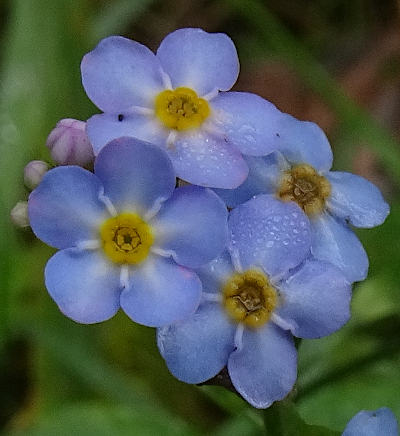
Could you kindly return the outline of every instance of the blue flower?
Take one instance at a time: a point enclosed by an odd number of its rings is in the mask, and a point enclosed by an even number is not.
[[[317,338],[330,334],[342,326],[349,318],[351,287],[338,268],[328,263],[308,257],[311,241],[311,235],[308,220],[300,208],[294,203],[283,203],[269,195],[260,195],[232,211],[228,221],[230,232],[229,250],[213,261],[197,270],[203,285],[202,301],[195,315],[185,321],[158,329],[158,344],[160,351],[173,375],[186,383],[201,383],[215,376],[226,366],[235,389],[254,407],[265,408],[286,396],[292,388],[297,375],[297,354],[292,335],[303,338]]]
[[[340,268],[351,282],[365,279],[368,269],[368,257],[362,245],[350,226],[370,228],[382,224],[389,212],[389,207],[376,186],[362,177],[345,172],[330,171],[333,158],[331,148],[323,131],[314,123],[300,121],[289,115],[281,118],[280,126],[276,132],[280,140],[280,151],[265,157],[246,157],[250,169],[249,178],[236,190],[216,190],[229,207],[233,207],[260,193],[274,194],[284,201],[291,200],[297,202],[309,217],[312,230],[312,254],[317,258],[331,262]]]
[[[367,411],[363,410],[358,413],[350,420],[341,436],[399,436],[396,418],[393,413],[389,408],[384,407],[373,411]]]
[[[234,43],[227,35],[219,33],[211,34],[199,29],[178,29],[169,35],[161,42],[156,55],[146,47],[134,41],[118,36],[109,37],[101,41],[95,49],[84,57],[81,64],[82,82],[88,96],[104,113],[90,118],[87,124],[87,131],[96,153],[110,140],[123,136],[133,136],[160,146],[167,150],[175,168],[178,177],[196,185],[231,189],[238,186],[247,178],[248,168],[242,155],[267,155],[276,149],[275,126],[282,114],[273,104],[253,94],[234,92],[219,92],[229,90],[238,79],[239,63]]]
[[[121,306],[128,316],[138,323],[150,326],[162,326],[184,318],[194,313],[200,301],[202,286],[197,274],[190,269],[208,263],[225,249],[227,234],[227,211],[222,201],[209,189],[190,186],[175,189],[175,176],[172,165],[165,151],[153,145],[131,138],[120,138],[109,143],[100,153],[95,162],[95,174],[75,166],[59,167],[48,172],[29,198],[29,214],[31,226],[38,238],[60,250],[48,262],[45,271],[45,284],[51,296],[65,315],[80,323],[93,323],[103,321],[113,316]]]

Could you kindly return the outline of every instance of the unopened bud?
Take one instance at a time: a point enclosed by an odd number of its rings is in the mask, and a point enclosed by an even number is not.
[[[28,211],[28,202],[26,201],[19,201],[10,212],[10,216],[13,223],[18,227],[24,228],[30,226],[29,222]]]
[[[85,128],[86,124],[85,122],[73,119],[62,119],[57,124],[48,137],[46,144],[51,151],[51,155],[54,161],[61,165],[75,165],[84,166],[89,164],[93,161],[94,157],[92,146],[86,134]]]
[[[42,179],[45,173],[48,171],[49,167],[47,163],[39,160],[35,160],[30,162],[25,166],[24,171],[24,182],[27,187],[32,190],[38,186]]]

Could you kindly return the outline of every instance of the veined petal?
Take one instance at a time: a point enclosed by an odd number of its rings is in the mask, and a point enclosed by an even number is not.
[[[210,102],[212,109],[214,123],[222,130],[224,131],[230,143],[234,144],[243,154],[255,156],[261,156],[269,154],[277,150],[280,144],[279,129],[279,121],[283,115],[272,103],[254,94],[243,92],[228,92],[220,94]]]
[[[307,121],[301,121],[288,114],[284,114],[280,120],[278,133],[280,138],[280,150],[291,164],[308,164],[314,167],[317,171],[324,172],[329,170],[332,166],[333,156],[329,142],[323,130],[315,123]]]
[[[389,213],[389,205],[385,202],[379,189],[373,184],[362,177],[346,172],[330,172],[325,175],[330,182],[332,191],[327,203],[327,207],[332,213],[340,218],[348,219],[353,226],[370,228],[382,224]]]
[[[217,375],[227,363],[230,354],[234,348],[234,337],[236,326],[229,320],[219,303],[205,303],[200,306],[196,313],[185,321],[162,328],[158,330],[157,341],[160,352],[165,360],[170,371],[178,379],[187,383],[201,383]]]
[[[327,262],[310,259],[305,262],[294,274],[279,284],[279,289],[281,297],[281,303],[276,312],[282,318],[291,326],[290,330],[295,336],[303,338],[319,338],[330,334],[342,327],[350,318],[351,285],[345,278],[342,272],[335,266]]]
[[[129,287],[123,290],[121,297],[121,307],[132,320],[141,324],[153,327],[160,327],[183,320],[194,314],[200,302],[202,287],[198,276],[192,271],[178,265],[173,261],[160,256],[150,255],[132,274]]]
[[[101,150],[95,162],[95,172],[104,185],[104,192],[110,199],[119,212],[128,211],[136,212],[142,215],[155,206],[158,202],[168,199],[171,195],[175,187],[175,174],[171,163],[166,152],[154,145],[134,138],[124,137],[112,141]]]
[[[164,89],[162,77],[163,72],[160,64],[153,52],[143,45],[136,42],[120,36],[111,36],[102,40],[94,50],[85,55],[81,63],[82,83],[89,98],[104,112],[117,112],[126,110],[133,106],[153,107],[156,95]]]
[[[228,362],[229,375],[236,390],[252,405],[257,408],[267,408],[275,401],[283,399],[292,389],[297,375],[297,353],[290,333],[284,331],[270,322],[265,327],[258,329],[245,329],[243,333],[242,347],[234,351],[230,356]]]
[[[45,269],[45,283],[50,295],[65,315],[77,322],[90,324],[100,322],[111,318],[119,309],[120,291],[120,268],[110,262],[98,251],[86,251],[73,248],[58,251],[48,262]]]
[[[202,96],[216,89],[223,91],[229,90],[237,80],[239,69],[239,62],[235,46],[232,41],[227,35],[220,33],[208,33],[200,29],[186,28],[176,30],[165,37],[157,51],[157,57],[160,61],[164,70],[169,74],[173,88],[182,87],[190,87]]]
[[[343,436],[399,436],[397,420],[390,408],[384,407],[374,411],[369,411],[363,410],[356,414],[348,423],[342,435]]]
[[[236,187],[243,183],[248,174],[248,167],[241,154],[233,145],[225,142],[223,138],[208,134],[199,130],[194,130],[189,133],[179,135],[174,145],[169,151],[169,155],[173,162],[178,177],[193,184],[201,186],[231,189]]]
[[[309,221],[301,209],[293,202],[281,202],[271,195],[259,195],[234,209],[230,214],[228,224],[231,235],[229,250],[233,258],[236,257],[244,270],[257,266],[261,267],[266,273],[272,276],[280,276],[303,261],[309,253],[311,242]]]
[[[341,269],[348,281],[352,282],[364,280],[366,278],[369,264],[367,255],[361,243],[357,237],[344,221],[336,219],[327,213],[324,213],[310,220],[312,232],[312,243],[311,252],[317,258],[332,263]]]
[[[109,217],[105,209],[104,204],[99,201],[99,196],[103,189],[100,181],[93,173],[76,166],[61,166],[47,172],[39,185],[30,195],[28,204],[30,225],[36,236],[47,244],[57,248],[65,248],[72,247],[81,241],[97,239],[99,227],[105,218]]]
[[[157,247],[172,252],[174,260],[181,265],[189,267],[198,267],[210,261],[222,253],[226,246],[228,233],[227,224],[227,210],[221,199],[211,190],[195,186],[186,186],[177,189],[169,200],[164,203],[160,211],[150,224],[155,230]]]
[[[165,147],[168,132],[160,126],[160,124],[151,116],[134,113],[128,111],[121,114],[101,114],[92,116],[87,122],[86,130],[93,147],[95,154],[98,154],[101,149],[109,142],[115,139],[128,136],[137,138],[141,140],[146,141],[159,146]]]

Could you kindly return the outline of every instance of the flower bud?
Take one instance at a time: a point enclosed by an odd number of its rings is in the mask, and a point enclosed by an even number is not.
[[[85,128],[86,124],[85,122],[73,119],[62,119],[57,124],[50,134],[47,139],[46,145],[51,151],[52,160],[61,165],[75,165],[84,166],[89,164],[93,161],[94,157],[92,146],[86,134]]]
[[[10,216],[13,223],[18,227],[24,228],[30,226],[29,222],[28,211],[28,202],[26,201],[19,201],[10,212]]]
[[[47,163],[43,161],[37,160],[33,160],[26,165],[24,169],[24,182],[27,187],[32,190],[38,186],[42,179],[45,173],[48,171],[49,167]]]

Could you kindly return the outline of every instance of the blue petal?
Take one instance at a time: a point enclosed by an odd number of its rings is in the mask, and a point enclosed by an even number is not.
[[[101,150],[95,162],[95,173],[103,183],[105,195],[109,197],[118,211],[132,211],[142,215],[153,208],[162,201],[168,199],[173,192],[175,185],[175,174],[167,153],[155,145],[132,138],[122,137],[111,142]]]
[[[147,142],[164,147],[166,145],[166,141],[168,134],[153,117],[134,113],[128,111],[117,114],[102,114],[92,116],[87,122],[86,130],[96,155],[110,141],[117,138],[127,136],[134,137]]]
[[[253,196],[261,194],[274,194],[277,190],[281,174],[284,164],[284,158],[278,153],[272,153],[265,157],[256,157],[246,156],[245,159],[249,167],[249,174],[245,182],[235,189],[213,189],[225,202],[227,206],[233,208],[251,199]]]
[[[303,261],[309,253],[311,241],[309,221],[301,209],[293,202],[281,202],[271,195],[260,195],[235,208],[230,214],[228,224],[231,234],[230,251],[233,259],[238,259],[243,270],[258,266],[271,276],[280,276]]]
[[[89,98],[104,112],[116,112],[126,110],[133,106],[154,107],[154,97],[164,89],[162,77],[163,72],[159,62],[155,55],[146,47],[134,41],[118,36],[112,36],[102,40],[94,50],[85,55],[81,63],[82,83]]]
[[[384,407],[373,411],[369,411],[363,410],[358,413],[350,420],[341,436],[398,436],[398,426],[396,418],[392,411],[388,408]]]
[[[312,231],[312,242],[311,253],[318,259],[325,260],[335,265],[340,268],[349,282],[361,281],[366,278],[369,264],[367,255],[361,243],[357,237],[344,221],[336,219],[327,213],[325,213],[310,220]]]
[[[156,234],[156,246],[171,253],[174,259],[178,264],[189,267],[198,267],[210,261],[222,253],[227,244],[227,210],[224,204],[212,190],[193,186],[186,186],[177,189],[169,200],[165,202],[157,216],[150,223]]]
[[[344,172],[329,172],[326,176],[330,182],[332,190],[327,205],[330,211],[335,215],[341,218],[348,219],[353,226],[370,228],[382,224],[389,213],[389,206],[384,200],[380,191],[376,186],[367,180],[359,176]]]
[[[121,307],[132,320],[141,324],[153,327],[159,327],[183,320],[194,314],[200,302],[202,287],[198,276],[192,271],[178,265],[171,260],[158,256],[151,255],[133,272],[128,289],[123,290],[121,297]]]
[[[40,184],[30,195],[28,204],[30,224],[36,236],[47,244],[57,248],[66,248],[74,246],[81,241],[94,239],[98,239],[98,229],[104,219],[108,218],[104,205],[98,200],[103,188],[99,180],[94,174],[79,167],[71,166],[65,166],[53,169],[46,173]]]
[[[250,404],[257,408],[267,408],[275,401],[283,399],[291,390],[296,380],[297,372],[297,354],[291,334],[284,331],[272,323],[268,323],[265,327],[255,330],[245,329],[243,333],[242,346],[231,354],[228,363],[228,369],[230,377],[235,388]]]
[[[338,268],[327,262],[310,259],[305,264],[286,280],[278,285],[282,300],[282,303],[276,312],[287,324],[291,326],[290,330],[295,336],[303,338],[319,338],[330,334],[342,327],[350,319],[351,286]]]
[[[173,88],[180,87],[190,87],[202,96],[216,89],[224,91],[229,90],[237,80],[239,69],[239,62],[235,46],[232,41],[227,35],[219,33],[208,33],[200,29],[185,28],[177,30],[169,34],[161,43],[157,51],[157,57],[160,61],[164,70],[168,73],[171,79]]]
[[[68,317],[79,323],[97,323],[111,318],[118,310],[120,306],[120,268],[110,262],[98,251],[87,251],[70,248],[57,252],[48,262],[45,269],[45,281],[49,294],[57,304],[62,312]]]
[[[298,120],[290,115],[285,114],[281,119],[278,133],[280,136],[280,150],[290,163],[295,164],[305,163],[313,166],[316,170],[324,172],[329,170],[332,166],[333,156],[329,142],[325,134],[319,126],[312,122]]]
[[[162,328],[158,332],[157,341],[160,352],[165,360],[170,371],[178,379],[187,383],[201,383],[217,375],[227,363],[230,354],[234,348],[234,337],[236,326],[228,318],[218,303],[206,303],[201,305],[195,315],[183,322]]]
[[[196,270],[196,274],[197,273],[202,283],[203,287],[203,291],[207,293],[220,293],[224,284],[230,277],[235,271],[231,259],[230,255],[228,251],[224,251],[220,256],[202,267]]]
[[[214,99],[210,102],[213,114],[213,121],[226,133],[227,139],[239,149],[243,154],[255,156],[261,156],[266,155],[277,150],[280,143],[279,133],[279,121],[283,115],[273,104],[262,98],[254,94],[242,92],[229,92],[225,93],[221,93]]]
[[[246,178],[248,174],[248,167],[241,154],[232,144],[226,143],[222,137],[220,138],[213,136],[199,130],[194,130],[184,135],[179,135],[175,143],[174,147],[170,149],[169,155],[173,162],[178,177],[193,184],[208,187],[224,188],[229,189],[239,186]]]

